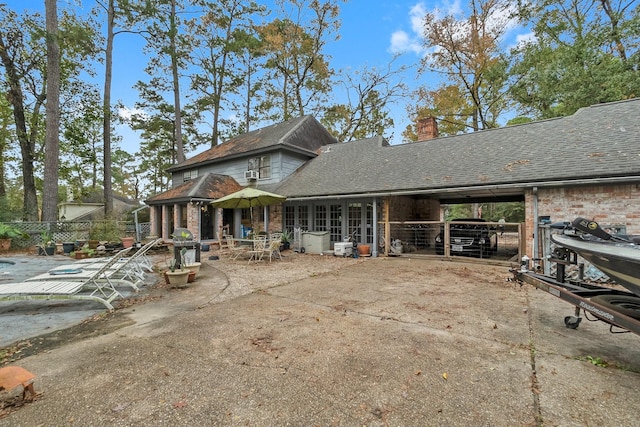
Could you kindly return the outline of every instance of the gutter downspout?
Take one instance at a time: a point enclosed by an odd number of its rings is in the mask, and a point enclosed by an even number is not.
[[[533,219],[534,223],[533,232],[533,243],[534,245],[533,250],[533,254],[532,258],[535,260],[539,259],[538,248],[539,233],[538,212],[538,188],[534,186],[532,190],[533,196]]]

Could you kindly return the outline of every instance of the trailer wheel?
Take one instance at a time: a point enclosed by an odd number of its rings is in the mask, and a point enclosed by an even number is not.
[[[582,318],[581,317],[571,316],[566,316],[564,319],[564,323],[567,328],[573,329],[577,329],[577,328],[581,322]]]
[[[635,319],[640,320],[640,297],[621,295],[599,295],[591,298],[591,301],[612,309],[622,314]]]

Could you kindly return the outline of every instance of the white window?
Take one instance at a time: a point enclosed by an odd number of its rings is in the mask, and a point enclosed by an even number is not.
[[[187,171],[183,172],[183,182],[186,182],[197,177],[197,170],[189,170],[191,171]]]
[[[248,164],[248,170],[251,170],[259,172],[259,179],[266,179],[271,177],[271,173],[270,156],[260,156],[249,159]]]

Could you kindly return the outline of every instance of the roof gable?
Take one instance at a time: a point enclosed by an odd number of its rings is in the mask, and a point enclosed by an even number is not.
[[[145,204],[157,204],[171,200],[174,201],[188,201],[192,199],[216,199],[244,188],[232,178],[226,175],[213,174],[208,173],[183,183],[164,192],[145,200]]]
[[[307,115],[284,122],[272,125],[236,136],[223,143],[209,149],[179,164],[168,169],[173,171],[191,168],[196,165],[213,163],[240,156],[244,156],[265,151],[270,149],[281,148],[308,153],[310,157],[315,156],[315,152],[323,145],[337,143],[336,139],[312,116]]]

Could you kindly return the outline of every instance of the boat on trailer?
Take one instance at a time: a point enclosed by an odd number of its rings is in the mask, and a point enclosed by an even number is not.
[[[640,240],[632,236],[617,237],[613,239],[607,240],[588,234],[575,235],[559,234],[552,234],[551,239],[554,243],[577,253],[617,283],[640,297],[640,245],[632,239]]]
[[[562,233],[551,234],[551,240],[557,245],[549,261],[556,263],[556,277],[544,276],[528,270],[524,265],[518,270],[512,269],[516,280],[528,283],[574,305],[575,309],[574,315],[565,317],[565,327],[576,329],[582,320],[580,314],[582,310],[588,320],[599,320],[610,324],[611,332],[632,332],[640,335],[640,237],[636,236],[611,234],[602,229],[597,222],[578,217],[572,222],[557,224],[551,227],[562,229]],[[600,270],[616,283],[626,289],[622,290],[612,287],[595,285],[582,279],[584,265],[578,262],[578,255]],[[566,268],[570,265],[578,265],[580,274],[578,280],[571,280],[566,278]],[[587,313],[593,315],[594,319],[589,319]]]

